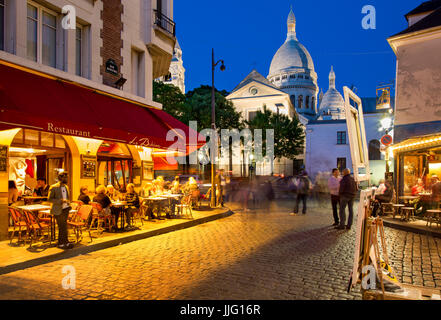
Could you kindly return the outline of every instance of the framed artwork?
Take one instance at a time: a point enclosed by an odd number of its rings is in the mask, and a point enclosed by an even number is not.
[[[97,162],[97,158],[92,156],[88,156],[82,155],[81,158],[81,177],[84,179],[94,179],[96,176]]]
[[[345,107],[345,111],[349,142],[353,167],[354,178],[357,182],[370,181],[369,155],[365,129],[363,112],[361,99],[351,90],[347,87],[344,87]],[[351,100],[356,104],[357,108],[356,108],[351,105]]]
[[[8,146],[2,145],[0,145],[0,172],[7,172],[8,170]]]
[[[141,169],[142,173],[142,180],[153,180],[154,178],[154,162],[150,161],[142,161]]]

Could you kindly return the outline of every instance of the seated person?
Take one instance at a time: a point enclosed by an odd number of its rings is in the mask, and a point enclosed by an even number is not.
[[[153,181],[153,195],[158,196],[162,195],[164,193],[164,189],[163,185],[160,180],[157,179]]]
[[[127,185],[127,192],[124,199],[127,203],[128,208],[126,211],[126,219],[129,227],[130,225],[131,227],[131,216],[132,218],[134,212],[138,211],[140,207],[140,203],[139,198],[137,194],[134,189],[134,183],[133,185],[132,183]]]
[[[385,179],[381,179],[379,182],[379,185],[375,192],[375,195],[382,195],[386,189],[385,183]]]
[[[432,195],[432,200],[434,203],[434,205],[438,203],[441,199],[441,182],[438,177],[439,176],[433,175],[432,178],[432,183],[431,187]]]
[[[89,193],[88,186],[84,186],[80,188],[80,194],[78,198],[78,200],[83,202],[85,205],[89,205],[89,204],[91,200],[89,196]]]
[[[384,203],[390,203],[393,197],[393,192],[394,190],[392,185],[389,181],[385,181],[384,185],[385,187],[383,194],[381,194],[375,195],[375,203],[374,201],[372,216],[376,218],[377,210],[382,207],[380,206]]]
[[[111,200],[106,194],[106,187],[105,187],[101,185],[97,187],[96,191],[96,195],[93,199],[93,202],[99,203],[102,207],[103,208],[103,212],[106,214],[110,213]]]
[[[419,178],[416,185],[412,187],[412,196],[417,196],[425,191],[423,180],[420,178]]]
[[[37,180],[37,188],[35,189],[34,196],[39,197],[47,197],[49,193],[49,190],[50,186],[46,184],[46,179],[44,178],[40,178],[38,179]]]
[[[180,181],[179,183],[179,178],[180,177],[176,176],[174,181],[173,181],[170,189],[173,194],[179,194],[183,191],[181,191]]]
[[[119,192],[115,189],[113,185],[108,185],[107,188],[107,193],[106,193],[109,198],[113,201],[118,201],[120,196]]]
[[[140,194],[144,197],[151,197],[149,196],[153,195],[153,184],[149,182],[147,183],[146,183],[144,187],[141,191]]]
[[[8,191],[8,205],[11,206],[18,201],[18,199],[19,193],[16,184],[17,183],[13,180],[9,180]]]

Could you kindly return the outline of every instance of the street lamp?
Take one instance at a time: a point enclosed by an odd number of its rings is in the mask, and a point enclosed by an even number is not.
[[[211,125],[214,134],[216,132],[215,117],[215,100],[214,73],[216,66],[220,63],[221,63],[220,70],[224,72],[226,68],[223,60],[218,60],[220,61],[215,62],[214,53],[214,49],[212,49],[212,97],[211,101],[212,121]],[[215,175],[215,156],[217,155],[212,155],[211,158],[211,199],[210,204],[211,208],[217,207],[216,206],[216,193],[214,181]],[[213,137],[210,139],[214,139]]]

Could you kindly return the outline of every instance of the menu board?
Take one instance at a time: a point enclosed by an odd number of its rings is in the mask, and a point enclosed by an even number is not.
[[[7,172],[8,170],[8,146],[0,145],[0,172]]]
[[[153,180],[154,178],[154,162],[146,161],[142,161],[142,180]]]
[[[81,167],[81,174],[82,178],[89,179],[87,178],[93,179],[96,177],[97,159],[96,157],[90,156],[82,156]]]

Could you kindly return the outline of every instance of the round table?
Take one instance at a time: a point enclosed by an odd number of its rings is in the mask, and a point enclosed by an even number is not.
[[[153,197],[144,198],[144,200],[149,202],[152,203],[152,206],[156,206],[157,210],[158,210],[157,215],[159,220],[163,220],[163,218],[160,218],[161,204],[162,201],[168,200],[168,198],[162,196],[162,195],[160,196],[151,196]],[[169,218],[169,214],[167,212],[166,214]]]
[[[172,203],[172,199],[174,199],[178,200],[184,196],[183,194],[164,194],[160,196],[166,198],[169,200],[169,205],[170,209],[173,205]],[[171,210],[172,211],[172,215],[174,215],[174,210]]]
[[[112,202],[111,206],[115,208],[117,213],[118,213],[118,219],[120,219],[120,223],[121,222],[119,230],[124,230],[125,223],[124,216],[125,218],[124,210],[126,205],[127,207],[127,202],[125,201],[114,201],[116,202]],[[116,225],[115,227],[117,227]]]

